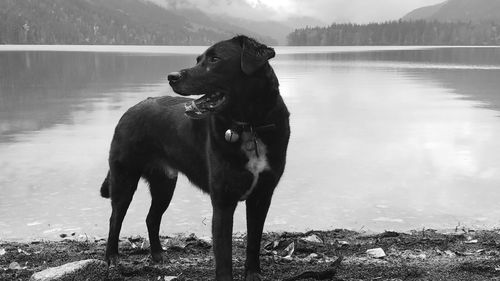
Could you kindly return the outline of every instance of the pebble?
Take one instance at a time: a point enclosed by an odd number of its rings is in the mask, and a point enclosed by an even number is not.
[[[366,251],[366,254],[369,256],[367,257],[376,258],[382,258],[386,256],[386,255],[383,249],[381,248],[373,248],[375,249],[370,249]]]
[[[18,262],[11,262],[9,265],[9,269],[14,270],[21,270],[22,268]]]
[[[316,234],[312,234],[306,237],[300,239],[307,242],[318,243],[323,243],[323,242]]]

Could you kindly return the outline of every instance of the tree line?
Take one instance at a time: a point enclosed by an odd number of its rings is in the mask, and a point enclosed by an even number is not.
[[[500,45],[500,23],[496,22],[445,22],[420,20],[416,21],[404,21],[400,20],[381,23],[359,24],[350,24],[352,23],[339,24],[335,23],[327,27],[307,27],[302,29],[298,29],[287,35],[288,45],[307,46],[350,45]]]

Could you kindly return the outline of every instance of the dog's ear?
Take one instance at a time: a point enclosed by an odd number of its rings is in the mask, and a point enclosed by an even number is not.
[[[243,37],[242,40],[241,68],[244,73],[248,75],[252,74],[264,65],[267,61],[275,56],[275,52],[273,48],[271,48],[252,39],[247,37]]]

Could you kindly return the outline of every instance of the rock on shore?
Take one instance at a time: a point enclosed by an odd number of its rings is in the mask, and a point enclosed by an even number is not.
[[[69,263],[56,267],[52,267],[36,273],[31,276],[30,281],[63,281],[70,280],[75,281],[98,280],[103,280],[107,277],[108,267],[104,261],[95,259],[89,259]]]

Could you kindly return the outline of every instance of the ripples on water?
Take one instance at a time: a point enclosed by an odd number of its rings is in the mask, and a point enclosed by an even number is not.
[[[317,228],[343,228],[381,230],[389,229],[402,230],[425,227],[446,228],[460,224],[483,227],[498,226],[500,215],[498,186],[500,182],[500,122],[498,111],[500,104],[500,48],[494,48],[368,47],[300,48],[283,47],[272,62],[281,83],[281,91],[291,111],[292,133],[286,172],[277,190],[266,226],[267,230],[301,230]],[[24,46],[24,51],[8,51],[9,45],[0,48],[0,203],[0,238],[54,237],[63,231],[105,236],[110,209],[109,201],[100,198],[98,190],[107,170],[107,153],[115,124],[126,109],[146,97],[173,94],[164,77],[169,72],[192,66],[196,55],[204,48],[152,47],[68,47],[64,50],[52,47]],[[211,212],[209,199],[182,178],[162,224],[164,233],[183,232],[209,233]],[[144,222],[149,203],[147,189],[141,184],[124,223],[124,234],[143,234],[147,231]],[[239,207],[235,219],[235,229],[242,232],[245,228],[243,208]],[[36,48],[51,48],[40,52]]]

